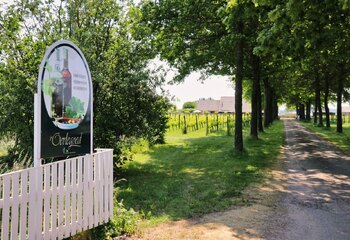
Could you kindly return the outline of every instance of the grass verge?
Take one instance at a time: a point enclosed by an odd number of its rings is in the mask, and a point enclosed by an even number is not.
[[[198,217],[204,214],[223,210],[235,205],[245,204],[249,200],[243,198],[241,193],[248,185],[261,181],[265,175],[265,170],[273,164],[276,160],[283,142],[283,122],[277,121],[268,129],[260,135],[259,140],[251,140],[248,136],[248,129],[245,130],[245,153],[239,153],[233,150],[233,137],[225,136],[225,132],[213,133],[206,137],[204,131],[194,132],[184,135],[172,132],[167,134],[166,139],[167,143],[149,148],[144,147],[141,152],[137,153],[134,161],[127,163],[122,170],[122,175],[128,180],[119,185],[118,201],[123,200],[124,205],[128,208],[133,208],[148,217],[148,225],[153,225],[161,222],[192,217]]]
[[[336,130],[336,123],[332,122],[330,128],[316,126],[311,122],[301,122],[302,125],[308,129],[316,133],[326,140],[332,143],[345,152],[350,154],[350,123],[344,123],[343,126],[343,133],[337,133]]]
[[[9,170],[8,163],[8,142],[0,139],[0,174],[2,174],[8,171]]]
[[[7,156],[7,150],[8,146],[7,146],[8,144],[4,141],[0,139],[0,158],[2,158],[6,156]]]

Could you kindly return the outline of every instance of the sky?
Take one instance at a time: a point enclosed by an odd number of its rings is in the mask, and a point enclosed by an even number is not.
[[[234,90],[232,82],[228,76],[210,76],[207,80],[203,81],[199,81],[200,77],[200,73],[194,72],[187,77],[184,82],[179,84],[173,85],[165,85],[164,89],[168,90],[169,94],[175,98],[173,102],[177,107],[178,109],[182,108],[183,103],[189,101],[195,101],[201,98],[211,98],[219,100],[221,96],[234,96]]]
[[[218,100],[223,96],[234,96],[235,92],[233,86],[232,77],[228,76],[212,75],[203,77],[199,71],[197,72],[193,72],[186,77],[183,82],[175,84],[163,84],[162,89],[167,91],[167,96],[177,107],[177,109],[181,109],[184,103],[190,101],[196,101],[202,98],[212,98]],[[166,82],[171,82],[174,78],[176,76],[177,70],[173,68],[165,61],[161,60],[157,57],[150,61],[147,68],[151,71],[153,76],[163,76]]]

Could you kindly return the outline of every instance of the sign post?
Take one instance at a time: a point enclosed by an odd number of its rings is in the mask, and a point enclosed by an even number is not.
[[[93,120],[93,100],[91,74],[86,60],[83,54],[76,45],[66,40],[60,40],[51,45],[46,52],[40,66],[38,81],[38,88],[34,103],[35,107],[34,112],[34,166],[41,166],[41,159],[50,158],[55,160],[59,159],[63,159],[68,157],[93,153],[93,132],[92,128]]]

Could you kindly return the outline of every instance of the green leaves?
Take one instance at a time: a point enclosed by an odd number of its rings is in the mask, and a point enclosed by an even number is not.
[[[338,1],[341,6],[343,10],[347,10],[350,9],[350,0],[338,0]]]
[[[70,101],[69,100],[68,106],[65,107],[65,115],[69,118],[75,118],[79,119],[79,118],[83,117],[84,111],[84,102],[83,102],[78,98],[73,96]]]
[[[54,85],[53,85],[55,78],[54,80],[51,76],[53,69],[51,65],[47,63],[46,62],[45,68],[49,76],[49,78],[48,79],[44,79],[42,83],[42,90],[44,94],[51,97],[55,89]]]
[[[42,86],[42,90],[44,94],[48,96],[52,96],[53,92],[54,92],[55,88],[53,85],[53,80],[51,79],[46,79],[44,80],[43,81]]]
[[[53,69],[53,68],[50,64],[46,63],[45,68],[48,73],[52,73]]]

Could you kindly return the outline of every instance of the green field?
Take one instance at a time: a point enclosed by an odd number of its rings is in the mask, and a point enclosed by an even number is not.
[[[8,156],[8,150],[7,152],[8,147],[8,143],[5,141],[0,140],[0,174],[5,173],[7,170],[8,172],[8,164],[6,160],[7,154]]]
[[[121,174],[128,180],[119,184],[120,189],[118,196],[119,201],[123,199],[125,206],[143,212],[150,217],[151,224],[166,221],[200,216],[206,213],[223,210],[233,205],[247,204],[248,199],[243,199],[241,195],[243,189],[250,184],[261,181],[265,175],[266,171],[276,160],[283,142],[283,122],[277,121],[261,135],[258,141],[251,140],[248,136],[248,129],[245,129],[245,153],[241,154],[233,150],[233,137],[225,135],[225,130],[205,136],[205,130],[194,131],[186,135],[175,132],[169,132],[166,136],[166,145],[157,145],[151,148],[139,147],[135,160],[126,164],[123,168]]]
[[[350,154],[350,123],[347,123],[349,122],[343,124],[343,133],[337,133],[336,130],[336,123],[334,122],[331,123],[331,128],[321,127],[316,126],[311,122],[301,122],[303,126],[304,126],[314,132],[318,133],[321,137],[330,142],[336,145],[337,147]]]

